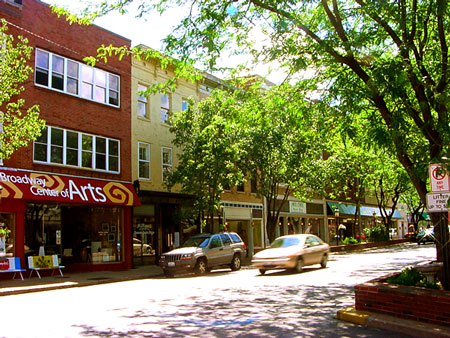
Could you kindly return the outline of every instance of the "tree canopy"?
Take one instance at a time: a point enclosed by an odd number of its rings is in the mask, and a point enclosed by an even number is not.
[[[19,36],[16,44],[12,35],[7,34],[7,25],[3,18],[0,22],[0,127],[0,159],[8,159],[14,151],[34,140],[40,133],[45,124],[45,121],[39,119],[39,107],[35,105],[29,108],[25,108],[25,100],[19,97],[24,90],[23,83],[28,80],[29,76],[33,70],[26,62],[30,57],[32,48],[27,45],[27,40]]]

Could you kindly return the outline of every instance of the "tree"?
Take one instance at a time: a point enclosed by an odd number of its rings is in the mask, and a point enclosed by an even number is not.
[[[167,48],[165,52],[194,57],[208,65],[213,65],[224,49],[231,45],[247,49],[251,46],[251,30],[257,27],[270,41],[261,48],[253,50],[257,57],[266,61],[278,60],[291,75],[310,68],[317,70],[314,81],[320,84],[321,98],[328,101],[343,117],[357,113],[366,119],[365,129],[370,140],[379,147],[390,147],[395,150],[395,155],[406,171],[422,202],[426,205],[427,183],[427,167],[429,163],[440,162],[442,157],[448,155],[450,142],[449,113],[449,83],[448,40],[450,32],[448,4],[446,0],[394,1],[356,0],[352,1],[326,0],[244,0],[238,1],[206,0],[191,1],[173,0],[161,0],[149,3],[141,0],[143,12],[156,8],[162,13],[173,4],[192,4],[191,9],[174,33],[166,38]],[[443,284],[446,289],[450,289],[450,246],[438,244],[437,249],[438,259],[443,260],[445,273]],[[433,213],[432,217],[440,243],[447,243],[449,236],[447,226],[439,223],[441,216]],[[131,0],[117,0],[111,4],[104,0],[94,11],[103,12],[118,8],[122,10]]]
[[[33,69],[26,64],[31,55],[32,48],[27,45],[27,40],[18,36],[18,42],[14,44],[14,37],[6,33],[7,29],[7,25],[5,20],[1,19],[0,22],[0,123],[1,130],[0,137],[0,159],[8,159],[15,150],[26,145],[38,137],[45,125],[44,121],[39,119],[39,107],[35,105],[29,108],[24,113],[25,100],[20,98],[20,94],[24,91],[23,83],[27,80]]]
[[[257,194],[264,197],[267,205],[266,228],[269,241],[273,241],[275,237],[275,231],[281,211],[288,198],[292,194],[303,200],[313,196],[312,181],[316,180],[315,174],[323,150],[317,131],[317,122],[314,116],[314,111],[310,109],[310,103],[305,99],[304,94],[299,88],[286,84],[262,90],[262,82],[255,80],[246,79],[240,86],[245,86],[245,90],[236,92],[239,97],[240,122],[243,145],[243,158],[240,162],[243,171],[257,182]],[[280,201],[278,195],[283,196]],[[248,85],[251,80],[253,84]]]
[[[241,154],[239,137],[235,122],[236,108],[232,96],[228,97],[226,91],[215,90],[210,97],[200,102],[197,108],[194,107],[194,102],[190,102],[189,109],[175,113],[169,118],[170,130],[174,136],[173,144],[179,147],[183,151],[179,156],[179,163],[169,179],[168,186],[172,187],[176,184],[181,184],[182,191],[195,195],[194,213],[201,216],[201,221],[205,219],[204,212],[209,222],[209,231],[212,231],[213,220],[215,215],[219,215],[221,195],[226,186],[233,186],[243,181],[243,173],[236,165]]]

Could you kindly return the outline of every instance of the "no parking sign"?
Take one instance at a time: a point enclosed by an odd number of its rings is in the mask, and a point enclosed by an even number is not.
[[[431,164],[429,167],[430,183],[431,187],[431,192],[450,192],[450,179],[447,170],[443,168],[442,164]]]

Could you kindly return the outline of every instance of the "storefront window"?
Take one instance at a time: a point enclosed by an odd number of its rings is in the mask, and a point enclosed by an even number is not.
[[[71,206],[67,205],[31,203],[27,205],[25,235],[25,245],[30,249],[24,253],[28,255],[37,255],[42,248],[46,255],[55,254],[62,256],[63,264],[80,263],[99,263],[118,262],[122,261],[122,245],[123,241],[122,237],[123,215],[121,208],[109,207]]]
[[[14,245],[15,231],[15,227],[14,214],[10,213],[0,213],[0,226],[1,226],[6,229],[10,230],[9,236],[5,238],[4,243],[3,240],[0,246],[0,255],[4,255],[8,257],[12,257],[15,256]]]

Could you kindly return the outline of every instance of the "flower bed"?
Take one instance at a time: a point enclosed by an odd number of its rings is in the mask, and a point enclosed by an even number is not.
[[[355,286],[355,306],[356,310],[366,311],[380,313],[407,319],[441,325],[450,326],[450,291],[429,289],[421,287],[407,286],[386,283],[386,279],[397,274],[390,274],[390,275],[369,281]],[[420,267],[425,270],[434,269],[430,266]]]

